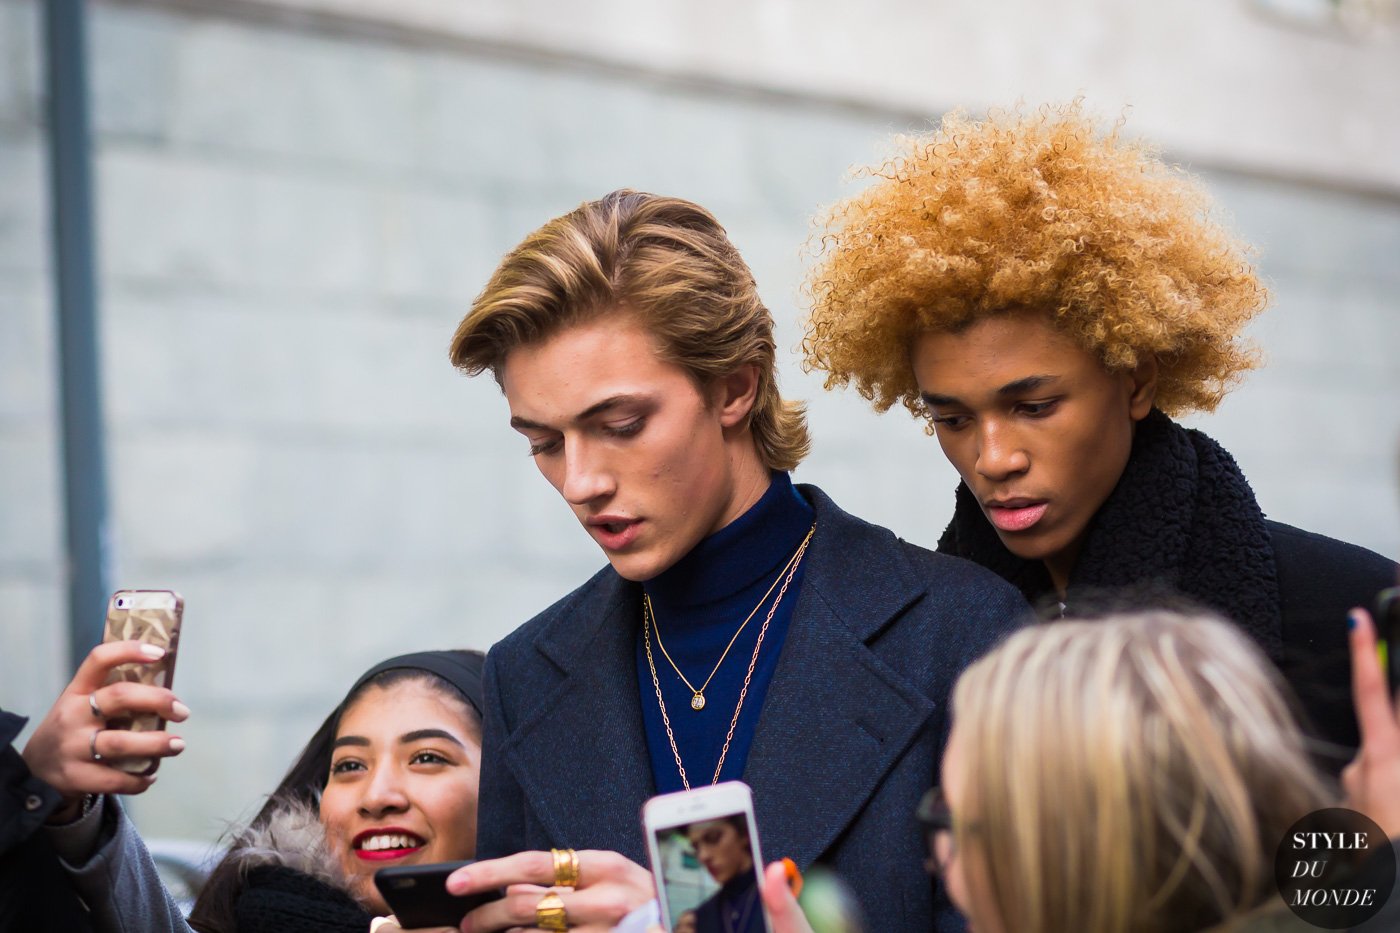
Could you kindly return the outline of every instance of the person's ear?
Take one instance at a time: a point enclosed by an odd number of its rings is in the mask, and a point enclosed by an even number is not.
[[[727,429],[742,425],[746,422],[755,405],[759,380],[758,367],[753,364],[746,364],[741,366],[732,373],[716,380],[713,386],[712,402],[719,413],[721,426]]]
[[[1145,418],[1153,408],[1157,390],[1158,370],[1156,358],[1148,356],[1142,359],[1139,363],[1128,375],[1131,385],[1129,397],[1129,410],[1131,418],[1136,422]]]

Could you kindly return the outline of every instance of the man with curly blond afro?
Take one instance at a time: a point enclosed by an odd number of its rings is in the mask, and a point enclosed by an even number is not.
[[[1212,409],[1257,358],[1240,333],[1268,300],[1239,243],[1209,219],[1208,197],[1197,184],[1115,130],[1100,131],[1077,104],[994,114],[980,122],[953,114],[931,136],[901,140],[897,153],[866,171],[873,184],[819,217],[816,262],[806,285],[812,304],[804,345],[808,366],[826,371],[826,388],[853,385],[882,412],[899,402],[925,420],[961,477],[954,515],[938,547],[994,570],[1056,616],[1093,614],[1104,609],[1194,603],[1225,613],[1263,645],[1298,692],[1318,736],[1349,748],[1358,740],[1349,700],[1345,614],[1395,579],[1394,564],[1368,550],[1267,520],[1233,458],[1208,436],[1176,425],[1169,416]],[[1347,751],[1332,749],[1338,769]]]

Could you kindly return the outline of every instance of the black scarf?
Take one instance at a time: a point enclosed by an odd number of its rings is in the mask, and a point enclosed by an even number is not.
[[[283,866],[265,865],[249,869],[245,887],[236,900],[235,910],[238,933],[366,933],[373,916],[344,891],[311,876]]]
[[[1280,593],[1269,530],[1251,488],[1230,454],[1201,432],[1182,428],[1155,408],[1136,428],[1128,464],[1113,491],[1091,521],[1065,594],[1064,616],[1098,614],[1104,611],[1153,607],[1179,608],[1192,604],[1212,609],[1237,623],[1277,662],[1282,654]],[[1020,559],[1006,549],[965,483],[958,484],[954,517],[938,542],[938,551],[973,560],[1017,586],[1031,604],[1043,607],[1056,596],[1043,562]]]

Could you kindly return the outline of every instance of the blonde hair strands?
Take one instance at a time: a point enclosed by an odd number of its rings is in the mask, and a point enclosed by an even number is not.
[[[760,458],[768,469],[791,470],[808,454],[810,443],[803,405],[782,399],[777,385],[772,317],[759,298],[752,274],[716,219],[702,207],[684,200],[621,189],[544,224],[505,257],[455,332],[449,354],[454,365],[473,376],[489,368],[499,383],[506,358],[516,347],[544,340],[566,327],[609,314],[630,314],[654,337],[665,359],[685,369],[701,388],[750,364],[758,371],[758,389],[749,424]]]
[[[1108,933],[1209,928],[1241,918],[1270,899],[1274,849],[1297,817],[1332,804],[1328,788],[1311,763],[1299,728],[1267,659],[1240,631],[1224,621],[1158,612],[1081,622],[1061,621],[1021,631],[965,672],[954,691],[955,725],[965,746],[963,785],[970,790],[956,833],[970,885],[984,887],[1007,929],[1025,933]]]

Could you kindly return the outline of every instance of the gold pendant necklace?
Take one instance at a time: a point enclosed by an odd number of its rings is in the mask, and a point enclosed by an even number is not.
[[[658,646],[668,664],[692,693],[690,707],[695,711],[702,711],[706,704],[704,693],[720,668],[737,639],[782,580],[791,581],[791,574],[815,531],[814,523],[797,550],[776,576],[768,589],[735,632],[705,681],[700,687],[696,688],[670,656],[663,643],[655,611],[648,594],[643,593],[645,611],[650,614]]]
[[[777,608],[784,597],[816,528],[815,523],[790,561],[781,588],[768,611],[760,631],[718,761],[711,781],[712,785],[718,782],[737,724],[743,706],[764,638]],[[684,788],[691,790],[686,770],[679,752],[662,694],[651,648],[649,631],[656,626],[649,600],[644,598],[644,646],[652,682],[668,739]],[[658,630],[658,646],[660,641]]]

